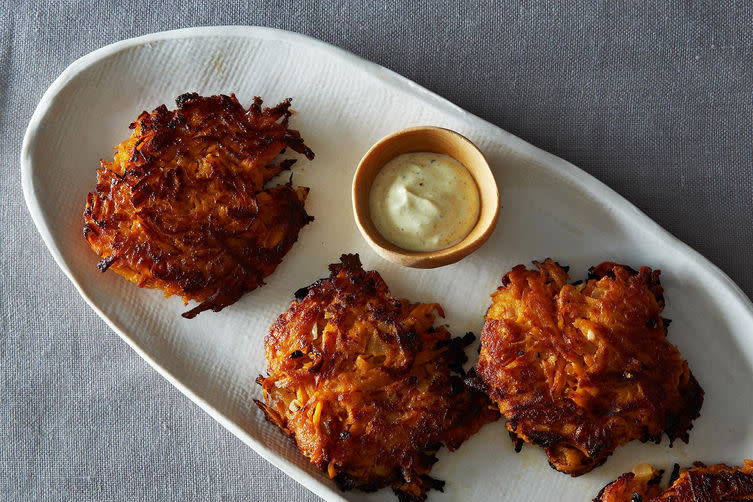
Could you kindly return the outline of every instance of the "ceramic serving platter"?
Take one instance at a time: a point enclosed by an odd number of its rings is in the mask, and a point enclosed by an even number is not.
[[[315,470],[278,430],[266,422],[252,400],[261,396],[254,377],[266,370],[262,340],[275,317],[286,308],[294,291],[327,274],[327,266],[345,252],[359,252],[366,267],[379,270],[396,296],[443,305],[451,332],[480,331],[490,295],[504,272],[517,264],[550,257],[571,266],[571,279],[585,278],[588,266],[607,260],[661,269],[667,302],[665,315],[673,320],[668,339],[679,347],[707,395],[688,444],[631,444],[620,448],[601,468],[575,479],[550,469],[541,450],[527,446],[517,455],[501,421],[487,426],[454,453],[442,450],[432,475],[447,481],[445,493],[431,492],[428,500],[590,500],[604,484],[641,461],[665,468],[694,461],[739,463],[753,455],[753,335],[753,304],[725,274],[696,252],[666,232],[618,194],[578,168],[474,116],[399,75],[332,46],[298,34],[257,27],[207,27],[159,33],[110,45],[73,62],[45,93],[28,127],[21,158],[24,196],[37,227],[54,258],[92,308],[153,367],[244,442],[310,490],[327,500],[396,500],[388,489],[372,494],[339,491],[327,477]],[[93,191],[99,158],[111,159],[113,146],[129,136],[128,124],[142,112],[164,103],[173,108],[175,97],[189,90],[204,94],[235,93],[245,106],[258,94],[269,106],[291,96],[296,113],[291,122],[317,155],[313,162],[300,161],[293,183],[312,187],[306,209],[317,219],[301,231],[299,240],[264,286],[219,313],[207,312],[190,321],[179,316],[186,309],[179,298],[165,299],[159,291],[140,289],[111,272],[99,273],[96,257],[82,237],[82,212],[87,192]],[[501,192],[503,208],[496,231],[482,248],[457,264],[431,270],[404,269],[375,256],[358,232],[351,211],[350,185],[357,162],[374,142],[395,130],[414,125],[435,125],[453,129],[473,140],[489,159]],[[468,349],[473,364],[476,347]]]

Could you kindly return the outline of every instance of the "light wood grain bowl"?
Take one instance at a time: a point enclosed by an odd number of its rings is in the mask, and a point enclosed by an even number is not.
[[[490,236],[497,222],[500,205],[499,192],[492,172],[482,152],[469,140],[455,131],[433,126],[421,126],[400,130],[380,140],[362,157],[355,174],[352,187],[353,210],[356,222],[361,233],[372,248],[382,257],[400,265],[416,268],[434,268],[457,262],[479,248]],[[379,233],[370,216],[369,196],[373,180],[384,165],[396,156],[412,152],[432,152],[451,156],[465,166],[476,182],[480,197],[480,214],[475,226],[465,238],[453,246],[439,250],[423,252],[405,250],[389,242]]]

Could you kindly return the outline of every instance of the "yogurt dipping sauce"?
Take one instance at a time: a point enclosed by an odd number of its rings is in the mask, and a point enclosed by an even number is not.
[[[375,178],[370,189],[369,200],[370,216],[379,233],[392,244],[409,251],[434,251],[452,246],[467,236],[477,223],[480,210],[479,192],[474,179],[462,164],[450,156],[429,152],[416,152],[399,155],[384,165]]]

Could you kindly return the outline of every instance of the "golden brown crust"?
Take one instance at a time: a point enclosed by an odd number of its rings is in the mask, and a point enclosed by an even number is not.
[[[462,379],[462,364],[467,360],[464,349],[475,337],[452,338],[444,326],[433,326],[436,314],[443,315],[439,304],[418,304],[392,297],[385,283],[376,271],[364,272],[357,255],[342,255],[341,263],[330,266],[331,276],[297,292],[298,299],[275,322],[265,340],[269,377],[259,377],[266,403],[256,401],[269,420],[294,440],[298,448],[319,468],[324,470],[344,488],[372,490],[391,485],[402,500],[424,500],[427,489],[441,487],[443,483],[429,477],[435,453],[443,444],[453,451],[484,424],[500,416],[483,393],[466,387]]]
[[[94,251],[103,259],[97,264],[102,272],[109,268],[141,287],[162,289],[166,294],[201,303],[183,316],[190,318],[205,310],[218,311],[236,301],[245,293],[263,284],[263,278],[271,274],[297,239],[299,230],[311,220],[304,208],[308,188],[293,188],[290,183],[265,189],[264,185],[273,177],[293,164],[294,159],[274,163],[274,159],[288,147],[312,160],[313,154],[297,132],[288,128],[290,100],[286,100],[273,108],[262,108],[258,96],[246,111],[233,95],[205,97],[186,93],[176,100],[178,108],[169,112],[164,104],[151,113],[143,112],[131,126],[134,131],[131,137],[116,147],[113,162],[101,161],[95,193],[89,193],[84,214],[84,235]]]
[[[732,467],[722,464],[707,466],[699,462],[695,463],[693,468],[681,469],[676,464],[668,489],[662,489],[659,484],[663,472],[645,464],[638,465],[629,473],[625,473],[601,490],[593,502],[731,502],[753,500],[753,460],[745,460],[743,467]]]
[[[586,283],[568,284],[567,270],[548,258],[533,271],[519,265],[505,275],[487,312],[481,339],[482,346],[477,370],[489,393],[507,419],[507,427],[514,439],[542,446],[555,469],[576,476],[588,472],[605,461],[616,447],[634,439],[659,442],[663,433],[687,442],[692,420],[698,416],[703,399],[703,392],[676,347],[666,341],[666,325],[661,316],[664,301],[658,272],[644,266],[637,272],[625,266],[606,262],[590,270],[590,278]]]
[[[661,494],[662,489],[659,485],[664,471],[659,471],[647,464],[639,464],[633,468],[633,472],[623,474],[614,481],[603,488],[596,497],[593,502],[642,502],[643,499],[653,497]]]

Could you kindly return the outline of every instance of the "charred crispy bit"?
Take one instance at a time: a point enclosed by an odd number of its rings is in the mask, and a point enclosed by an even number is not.
[[[617,447],[634,439],[659,442],[665,432],[671,441],[679,438],[687,442],[692,420],[698,417],[704,394],[676,347],[666,340],[666,327],[661,315],[665,303],[658,272],[644,266],[638,271],[613,263],[605,262],[591,269],[589,281],[575,285],[569,284],[566,270],[548,258],[533,271],[518,265],[503,277],[502,284],[492,296],[481,338],[481,349],[477,371],[491,397],[508,420],[507,427],[512,437],[544,448],[553,468],[575,476],[586,473],[602,463]]]
[[[258,377],[266,403],[256,401],[270,422],[278,426],[317,467],[323,470],[344,489],[355,488],[369,491],[392,485],[399,499],[409,501],[424,500],[427,489],[441,489],[444,483],[429,476],[438,449],[443,445],[454,451],[484,424],[497,419],[500,415],[482,392],[466,387],[463,381],[464,348],[474,340],[473,334],[454,339],[444,326],[433,326],[436,315],[443,315],[440,305],[415,303],[393,297],[377,271],[363,271],[358,255],[343,255],[340,263],[330,266],[331,275],[309,287],[304,297],[293,301],[289,309],[277,318],[265,340],[268,377]]]
[[[694,468],[680,469],[675,465],[675,478],[670,480],[670,485],[666,490],[658,486],[664,471],[658,471],[648,464],[641,464],[635,467],[632,472],[625,473],[601,490],[593,502],[696,502],[749,501],[753,500],[753,460],[745,460],[743,467],[732,467],[722,464],[707,466],[699,462],[694,463]]]
[[[261,108],[262,100],[257,97],[247,111],[232,94],[206,97],[193,93],[177,97],[178,109],[170,111],[163,104],[151,113],[143,112],[131,126],[132,136],[116,147],[113,161],[100,161],[95,192],[88,195],[84,216],[84,235],[92,248],[101,258],[100,271],[110,269],[142,287],[162,289],[166,296],[177,295],[200,304],[182,316],[190,318],[205,310],[218,311],[238,300],[243,294],[264,284],[263,279],[271,274],[297,239],[300,229],[312,220],[303,207],[309,188],[294,188],[291,183],[265,188],[267,182],[295,162],[291,159],[274,162],[287,147],[313,160],[314,154],[304,143],[297,131],[288,128],[290,99],[272,108]]]

